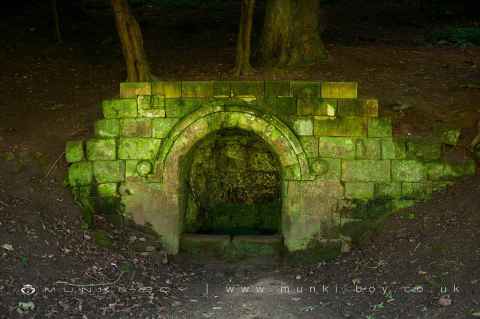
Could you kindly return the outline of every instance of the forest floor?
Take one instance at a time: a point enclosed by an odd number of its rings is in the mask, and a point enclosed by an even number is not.
[[[100,219],[96,222],[108,232],[114,247],[106,248],[95,245],[93,232],[82,228],[81,213],[63,183],[67,168],[63,153],[66,140],[91,137],[93,123],[100,115],[99,103],[118,94],[119,84],[125,77],[125,69],[111,16],[100,13],[90,16],[62,14],[64,44],[54,44],[48,8],[27,4],[8,12],[2,11],[0,47],[0,249],[0,318],[257,318],[480,318],[480,175],[468,178],[434,195],[432,199],[396,214],[371,241],[332,261],[306,265],[270,260],[258,260],[233,263],[192,259],[185,255],[166,259],[159,253],[137,253],[127,248],[133,239],[140,241],[149,236],[134,229],[117,230]],[[463,128],[458,153],[467,153],[467,146],[477,131],[476,124],[480,118],[480,47],[469,46],[461,48],[444,43],[429,43],[427,35],[446,21],[430,21],[415,11],[368,7],[360,0],[356,6],[347,0],[327,9],[328,22],[324,37],[331,58],[323,64],[289,71],[261,69],[248,79],[298,79],[359,81],[359,96],[378,98],[384,114],[393,117],[397,134],[426,134],[437,124]],[[233,66],[238,15],[238,7],[199,9],[141,8],[136,11],[144,31],[145,46],[155,74],[161,79],[231,79],[229,73]]]

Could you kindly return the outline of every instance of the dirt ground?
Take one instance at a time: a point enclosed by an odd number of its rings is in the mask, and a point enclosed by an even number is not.
[[[118,95],[119,84],[126,75],[111,16],[99,12],[90,16],[69,12],[62,15],[64,44],[54,44],[48,7],[28,3],[0,13],[0,180],[0,318],[240,318],[244,319],[283,318],[480,318],[480,176],[472,177],[434,195],[433,199],[399,213],[368,243],[332,261],[305,266],[277,260],[251,260],[235,263],[191,259],[187,256],[169,257],[168,263],[160,252],[141,253],[128,249],[132,241],[141,241],[149,236],[133,228],[115,229],[99,217],[96,224],[108,231],[114,247],[102,248],[94,243],[92,231],[82,228],[81,213],[63,183],[67,165],[62,155],[67,140],[91,136],[93,123],[100,115],[99,105],[102,100]],[[461,142],[454,152],[461,155],[468,153],[466,147],[475,134],[480,114],[480,47],[461,48],[428,42],[426,35],[449,20],[431,22],[413,10],[401,12],[399,8],[375,7],[348,1],[327,8],[328,22],[324,37],[330,56],[327,63],[295,70],[267,70],[260,68],[251,79],[302,79],[359,81],[359,96],[379,98],[383,113],[393,117],[397,134],[427,134],[436,124],[462,128]],[[234,5],[215,9],[138,8],[137,13],[143,27],[146,49],[156,75],[161,79],[230,79],[229,72],[233,67],[238,8]]]

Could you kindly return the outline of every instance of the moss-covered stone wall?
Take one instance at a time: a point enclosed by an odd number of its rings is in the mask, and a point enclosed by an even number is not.
[[[378,117],[379,106],[377,99],[357,97],[357,84],[352,82],[284,81],[173,81],[175,82],[121,83],[119,99],[102,101],[103,118],[95,122],[95,136],[85,141],[69,141],[66,147],[66,159],[70,163],[68,181],[79,203],[88,211],[118,213],[140,224],[149,224],[161,237],[168,250],[175,254],[178,250],[179,237],[184,230],[187,203],[181,163],[196,143],[213,133],[223,129],[233,129],[249,131],[265,141],[279,161],[281,177],[281,231],[287,248],[292,251],[306,248],[310,242],[342,237],[338,227],[353,218],[345,212],[362,202],[367,202],[381,198],[391,200],[393,209],[410,205],[416,200],[425,198],[435,190],[446,186],[458,177],[475,173],[475,163],[471,160],[460,163],[450,163],[442,159],[444,145],[454,145],[458,138],[458,131],[448,131],[429,138],[393,137],[391,119]]]

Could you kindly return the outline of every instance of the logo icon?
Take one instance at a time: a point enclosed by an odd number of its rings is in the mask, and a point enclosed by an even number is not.
[[[24,295],[32,295],[36,292],[36,288],[29,284],[25,284],[20,290]]]

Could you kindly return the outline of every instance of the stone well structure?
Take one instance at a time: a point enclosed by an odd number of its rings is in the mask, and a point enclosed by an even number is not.
[[[185,216],[191,208],[188,193],[189,155],[196,146],[211,135],[223,130],[246,131],[264,141],[278,164],[280,191],[280,222],[278,233],[282,236],[285,247],[290,251],[303,250],[311,243],[345,238],[339,230],[346,223],[354,221],[347,211],[356,205],[381,198],[392,202],[392,208],[405,207],[446,185],[459,176],[475,173],[475,163],[471,160],[460,163],[450,163],[441,159],[446,145],[454,145],[458,138],[458,131],[446,131],[435,138],[425,139],[393,137],[391,119],[378,117],[378,100],[357,98],[357,84],[349,82],[283,81],[177,81],[177,82],[121,83],[120,98],[102,101],[103,118],[95,122],[95,137],[84,141],[71,141],[67,143],[66,158],[69,163],[68,180],[78,202],[88,211],[120,214],[142,225],[150,225],[170,253],[177,253],[186,225]]]

